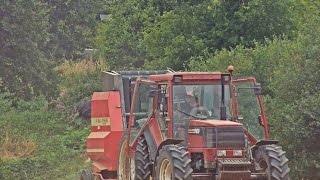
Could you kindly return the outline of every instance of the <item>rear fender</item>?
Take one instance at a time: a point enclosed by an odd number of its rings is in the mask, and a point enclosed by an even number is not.
[[[255,145],[251,147],[252,154],[254,155],[256,150],[261,146],[265,145],[278,144],[278,140],[259,140]]]
[[[182,142],[183,142],[183,140],[177,139],[167,139],[160,144],[158,148],[156,142],[151,133],[149,128],[146,128],[143,133],[143,135],[148,145],[148,149],[150,154],[151,161],[152,160],[154,163],[156,160],[157,155],[158,157],[159,151],[164,145],[174,144],[178,144]]]
[[[146,126],[143,131],[142,135],[140,136],[143,136],[147,143],[150,156],[150,157],[152,161],[155,160],[157,149],[157,145],[153,135],[152,134],[148,126]],[[141,119],[136,121],[139,125],[140,127],[144,126],[145,122],[149,119],[146,118],[145,119]]]
[[[147,143],[148,147],[148,148],[150,155],[152,161],[155,161],[156,156],[157,152],[157,145],[151,133],[149,128],[146,128],[144,131],[143,135]]]

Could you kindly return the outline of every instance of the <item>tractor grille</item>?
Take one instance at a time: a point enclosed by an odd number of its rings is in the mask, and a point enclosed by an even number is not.
[[[243,127],[225,127],[223,128],[206,128],[205,131],[205,139],[207,146],[207,147],[216,148],[228,148],[245,147],[245,139]]]

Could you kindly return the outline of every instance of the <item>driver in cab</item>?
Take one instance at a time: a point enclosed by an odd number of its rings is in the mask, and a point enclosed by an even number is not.
[[[179,113],[175,115],[182,117],[188,116],[188,118],[207,118],[209,115],[207,110],[202,106],[200,106],[199,98],[196,96],[191,96],[192,92],[187,93],[186,88],[183,86],[179,86],[181,87],[177,88],[176,93],[174,99],[174,107]]]

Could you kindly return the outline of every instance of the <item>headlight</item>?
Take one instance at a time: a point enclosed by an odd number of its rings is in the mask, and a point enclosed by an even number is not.
[[[217,156],[226,156],[226,150],[217,150]]]
[[[233,150],[233,156],[242,156],[242,150]]]
[[[188,133],[191,134],[200,134],[201,130],[198,128],[194,128],[192,129],[188,129]]]

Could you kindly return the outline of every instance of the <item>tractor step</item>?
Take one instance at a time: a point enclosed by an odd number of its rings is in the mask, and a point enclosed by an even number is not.
[[[250,168],[253,166],[251,162],[250,162],[245,159],[219,159],[218,162],[218,170],[219,168],[218,175],[218,180],[250,180],[251,178],[251,173]]]

